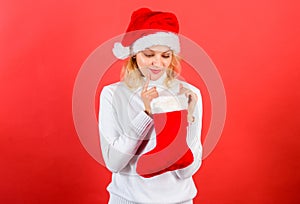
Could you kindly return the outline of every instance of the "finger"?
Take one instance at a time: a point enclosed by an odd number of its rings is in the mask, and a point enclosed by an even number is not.
[[[180,83],[179,85],[179,89],[180,91],[183,87],[182,83]]]
[[[182,88],[181,94],[184,94],[187,98],[189,96],[190,92],[190,90],[185,88]]]
[[[152,87],[152,88],[143,92],[142,91],[142,96],[145,97],[147,97],[152,94],[158,95],[158,93],[156,89],[156,87]]]
[[[190,96],[192,93],[190,90],[186,89],[184,93],[185,93],[186,96]]]
[[[185,94],[187,97],[187,94],[186,93],[190,91],[190,90],[182,86],[184,85],[180,84],[179,87],[180,85],[180,90],[179,94]]]
[[[156,87],[152,87],[152,88],[146,91],[145,93],[147,94],[153,92],[157,92]]]
[[[188,95],[188,102],[189,104],[192,100],[192,95]]]
[[[148,72],[147,72],[146,76],[148,80],[151,80],[151,77],[150,70],[147,69]]]
[[[156,89],[156,87],[153,87],[144,92],[145,94],[158,93]]]
[[[152,92],[154,93],[147,94],[145,97],[149,99],[157,98],[159,95],[157,92]]]
[[[179,94],[182,94],[183,92],[183,86],[181,82],[179,85]]]
[[[187,93],[188,101],[188,103],[192,102],[196,102],[197,100],[197,95],[193,92],[191,91]]]
[[[155,91],[157,90],[153,91],[150,93],[148,93],[152,96],[158,97],[159,95],[157,91]]]
[[[147,95],[149,99],[153,100],[151,99],[156,98],[159,96],[157,92],[153,92],[153,93]]]
[[[147,91],[147,89],[149,84],[150,78],[148,77],[146,77],[146,79],[145,83],[143,87],[143,91]]]

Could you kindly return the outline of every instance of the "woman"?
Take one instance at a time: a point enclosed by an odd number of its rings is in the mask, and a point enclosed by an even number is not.
[[[106,86],[102,90],[100,98],[99,127],[102,153],[106,166],[112,173],[112,180],[107,189],[110,194],[109,204],[160,203],[168,203],[173,204],[178,203],[191,204],[197,192],[192,177],[201,166],[202,148],[200,140],[202,115],[202,102],[200,91],[195,87],[183,81],[177,80],[180,70],[180,63],[177,55],[180,50],[180,44],[178,36],[179,25],[175,15],[167,12],[153,11],[144,7],[134,12],[131,17],[131,21],[121,43],[116,43],[112,53],[119,59],[129,58],[123,69],[123,77],[122,81]]]

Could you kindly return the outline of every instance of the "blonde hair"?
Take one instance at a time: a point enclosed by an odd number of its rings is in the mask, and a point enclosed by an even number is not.
[[[131,89],[136,89],[142,86],[144,82],[142,73],[141,72],[138,67],[135,56],[131,56],[127,62],[125,62],[121,72],[121,78],[124,83]],[[180,57],[172,52],[172,59],[170,65],[167,69],[166,72],[167,76],[164,82],[165,86],[169,87],[173,79],[180,75],[181,70]]]

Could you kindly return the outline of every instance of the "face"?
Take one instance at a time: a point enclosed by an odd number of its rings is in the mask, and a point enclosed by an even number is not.
[[[158,46],[153,46],[142,51],[136,54],[136,58],[137,64],[140,70],[145,77],[149,76],[151,80],[155,81],[161,77],[169,66],[170,66],[172,59],[172,52],[169,47],[165,46],[157,45]]]

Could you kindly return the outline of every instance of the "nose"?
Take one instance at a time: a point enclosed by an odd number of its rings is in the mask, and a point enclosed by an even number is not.
[[[162,57],[158,55],[155,55],[153,58],[152,64],[153,66],[162,67],[163,66]]]

